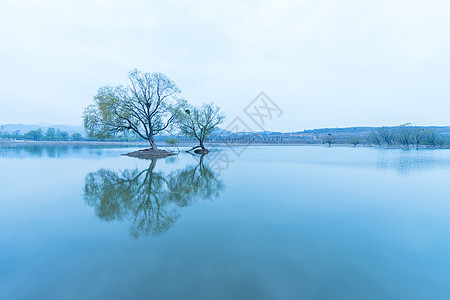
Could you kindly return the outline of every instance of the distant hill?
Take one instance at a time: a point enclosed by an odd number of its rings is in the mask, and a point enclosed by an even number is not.
[[[343,133],[349,134],[368,133],[372,131],[377,130],[378,127],[343,127],[339,128],[325,128],[306,130],[295,133],[330,133],[334,134]],[[423,128],[432,129],[436,131],[438,133],[444,133],[442,134],[450,133],[450,126],[414,126],[412,127]],[[393,127],[397,127],[395,126],[390,126]]]
[[[22,124],[4,124],[0,126],[0,133],[7,134],[13,134],[19,131],[19,134],[24,134],[29,131],[32,130],[42,129],[44,133],[50,128],[54,128],[64,132],[68,132],[70,135],[74,133],[79,133],[84,136],[85,132],[84,128],[81,126],[59,125],[60,124],[34,124],[30,125]]]
[[[218,127],[211,133],[214,135],[228,135],[232,134],[232,132]]]

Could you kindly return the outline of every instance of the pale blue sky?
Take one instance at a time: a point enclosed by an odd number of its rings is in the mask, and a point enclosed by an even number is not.
[[[196,104],[213,101],[222,107],[230,119],[243,114],[242,110],[261,91],[265,91],[284,111],[283,116],[267,125],[268,130],[300,130],[308,128],[368,125],[393,125],[409,122],[420,125],[450,125],[450,2],[444,0],[332,1],[233,1],[119,1],[111,0],[45,1],[0,0],[0,123],[50,123],[81,124],[81,112],[101,85],[126,83],[127,72],[135,67],[147,72],[163,72],[175,81],[182,90],[184,97]]]

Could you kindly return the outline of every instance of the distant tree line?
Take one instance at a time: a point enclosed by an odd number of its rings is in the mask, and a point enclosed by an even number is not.
[[[19,130],[12,133],[5,133],[0,136],[0,138],[5,139],[16,139],[38,141],[70,141],[68,140],[76,141],[80,141],[84,139],[80,133],[74,133],[71,135],[67,132],[58,129],[52,128],[48,128],[46,132],[41,129],[31,130],[21,135]]]
[[[392,127],[385,126],[374,129],[367,135],[356,135],[343,139],[343,137],[339,135],[334,135],[331,133],[322,136],[322,143],[330,145],[337,143],[347,143],[355,146],[364,144],[380,146],[381,147],[397,147],[399,146],[407,148],[413,147],[417,149],[421,147],[428,147],[432,148],[445,147],[449,145],[449,139],[444,136],[439,134],[432,128],[413,126],[409,123]]]
[[[394,147],[399,145],[407,148],[414,147],[417,149],[422,146],[426,146],[434,148],[445,146],[445,139],[441,136],[433,129],[413,126],[409,123],[394,127],[380,127],[370,133],[367,138],[368,143],[374,145],[381,146]]]
[[[143,141],[141,138],[133,134],[127,134],[119,136],[112,136],[107,138],[85,137],[78,133],[69,134],[68,132],[53,128],[49,128],[45,131],[40,128],[35,130],[31,130],[23,134],[21,134],[19,130],[12,132],[0,132],[0,139],[15,140],[45,141],[96,141],[119,142],[132,142]]]

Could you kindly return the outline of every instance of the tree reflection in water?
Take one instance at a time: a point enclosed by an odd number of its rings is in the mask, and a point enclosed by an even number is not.
[[[214,171],[204,164],[202,155],[197,165],[174,171],[166,175],[161,172],[155,172],[156,160],[152,160],[149,168],[141,171],[137,169],[127,169],[119,172],[103,169],[88,174],[85,179],[84,198],[88,205],[95,208],[96,215],[101,219],[106,221],[121,220],[126,220],[130,222],[129,233],[134,238],[151,235],[156,236],[164,234],[180,217],[181,208],[189,206],[202,199],[207,199],[211,200],[218,197],[223,187],[222,181],[218,179]]]

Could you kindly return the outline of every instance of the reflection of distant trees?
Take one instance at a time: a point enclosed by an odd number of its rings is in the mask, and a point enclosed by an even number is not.
[[[32,144],[24,143],[22,144],[19,143],[15,144],[8,144],[4,145],[0,144],[0,157],[13,157],[17,158],[34,157],[46,157],[53,158],[68,157],[75,154],[77,155],[85,153],[91,156],[98,156],[105,155],[104,152],[105,149],[121,148],[125,148],[128,146],[114,145],[89,145],[85,146],[81,145],[54,145]]]
[[[69,150],[69,146],[64,146],[60,147],[46,147],[44,148],[47,153],[47,156],[51,158],[61,157],[62,156],[67,155],[70,149]]]
[[[203,164],[202,159],[197,166],[192,166],[166,174],[155,172],[156,160],[152,160],[149,168],[144,170],[132,169],[117,172],[103,169],[96,172],[90,173],[86,176],[85,183],[84,198],[87,204],[95,208],[96,215],[101,219],[106,221],[119,220],[128,220],[130,224],[130,235],[135,238],[148,235],[158,236],[166,232],[177,220],[180,216],[180,208],[191,205],[201,199],[211,199],[218,196],[223,187],[222,183],[211,169]]]
[[[67,155],[71,149],[74,153],[80,151],[80,148],[76,149],[72,146],[65,145],[57,146],[51,145],[53,146],[35,145],[7,145],[1,147],[1,151],[6,154],[1,156],[30,157],[41,157],[46,156],[51,158],[55,158]]]

